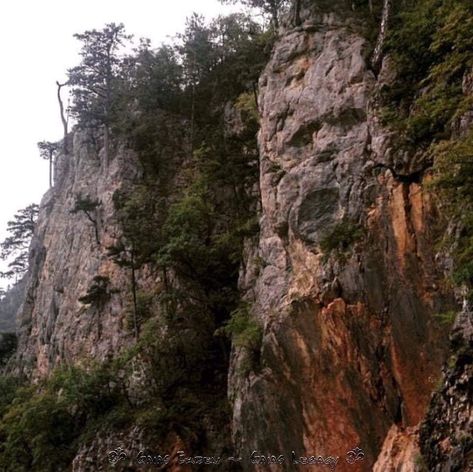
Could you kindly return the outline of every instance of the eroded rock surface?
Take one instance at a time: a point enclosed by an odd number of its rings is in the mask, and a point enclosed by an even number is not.
[[[138,173],[137,157],[124,149],[117,150],[115,157],[106,169],[97,150],[97,146],[86,133],[75,132],[73,150],[70,156],[60,156],[56,164],[56,184],[41,201],[39,217],[30,255],[31,267],[26,290],[26,300],[19,314],[20,336],[18,363],[21,369],[36,376],[45,376],[59,363],[79,362],[92,359],[103,360],[126,347],[131,339],[131,333],[124,325],[128,307],[129,276],[125,270],[117,266],[107,255],[107,247],[114,245],[120,232],[113,201],[114,193],[130,183]],[[86,295],[96,276],[108,278],[109,299],[100,307],[79,302],[79,298]],[[97,224],[97,241],[94,225],[83,211],[73,212],[79,197],[99,204],[90,214]]]
[[[370,68],[370,48],[359,19],[345,0],[303,2],[300,26],[283,31],[260,82],[259,104],[261,117],[260,146],[261,233],[256,240],[247,241],[240,281],[242,296],[263,328],[262,346],[248,369],[248,354],[241,348],[233,348],[228,391],[233,405],[233,440],[236,453],[247,460],[254,450],[264,454],[285,454],[285,464],[260,467],[265,470],[307,470],[291,461],[291,453],[338,458],[337,471],[421,471],[420,449],[432,463],[445,459],[453,447],[446,438],[457,433],[455,425],[472,423],[466,399],[471,392],[471,362],[459,357],[442,390],[436,396],[419,445],[418,427],[425,417],[432,393],[438,384],[446,355],[447,331],[433,315],[455,307],[453,295],[442,282],[442,270],[433,253],[439,214],[425,189],[427,161],[402,149],[397,136],[380,124],[375,96],[381,86],[395,75],[388,57],[377,75]],[[73,154],[58,161],[55,187],[44,197],[32,252],[26,299],[21,311],[20,345],[15,368],[36,377],[45,376],[58,364],[112,358],[134,341],[127,322],[129,307],[129,274],[108,258],[107,247],[115,244],[120,232],[113,201],[115,191],[125,188],[139,173],[136,156],[124,148],[114,149],[107,168],[95,149],[101,147],[79,132],[75,134]],[[145,446],[140,430],[133,430],[114,435],[98,435],[92,443],[82,445],[73,464],[73,471],[107,470],[106,454],[121,441],[129,443],[133,454]],[[99,308],[80,302],[98,275],[108,280],[107,298]],[[100,203],[94,215],[98,232],[83,212],[71,213],[79,195]],[[140,284],[157,291],[160,283],[144,270],[139,274]],[[363,460],[349,464],[350,452],[358,446],[363,452]],[[179,437],[171,437],[167,444],[173,452],[184,446]],[[433,426],[434,418],[448,411],[445,427]],[[214,430],[210,440],[222,436],[222,443],[227,443],[228,432]],[[426,445],[431,432],[437,445]],[[174,145],[177,150],[183,138],[176,135]],[[435,471],[462,470],[452,466]],[[229,109],[228,121],[237,121]],[[192,342],[199,342],[197,329]],[[243,470],[259,469],[245,465]]]
[[[445,332],[432,315],[451,302],[451,294],[442,291],[433,251],[435,208],[423,188],[426,163],[398,149],[395,135],[381,126],[376,114],[376,90],[390,76],[388,60],[377,78],[369,66],[368,45],[354,15],[340,6],[338,13],[306,10],[302,27],[288,30],[276,44],[272,58],[260,80],[261,232],[258,242],[247,248],[247,264],[240,283],[254,315],[264,328],[259,364],[246,379],[238,368],[244,355],[234,351],[230,393],[234,403],[234,440],[245,455],[252,451],[331,455],[342,458],[337,470],[356,470],[344,460],[346,453],[357,445],[364,450],[365,460],[357,465],[358,470],[371,471],[385,442],[397,443],[401,440],[388,437],[397,428],[415,427],[424,416],[445,356]],[[293,464],[286,464],[283,470],[295,470]]]

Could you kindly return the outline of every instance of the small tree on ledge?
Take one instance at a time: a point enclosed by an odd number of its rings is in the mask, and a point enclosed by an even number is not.
[[[49,187],[51,188],[53,185],[53,164],[55,155],[59,149],[59,144],[47,141],[42,141],[37,143],[38,148],[40,153],[40,156],[44,159],[49,161]]]
[[[79,193],[76,197],[75,205],[71,211],[72,214],[76,214],[82,212],[86,215],[87,219],[93,224],[96,242],[100,246],[100,242],[98,230],[98,218],[96,210],[101,203],[97,200],[93,200],[89,197],[83,197]]]

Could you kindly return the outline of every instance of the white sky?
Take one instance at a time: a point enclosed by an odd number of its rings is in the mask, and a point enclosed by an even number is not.
[[[149,37],[155,47],[184,28],[185,18],[195,11],[208,18],[236,9],[222,6],[217,0],[45,0],[17,0],[0,2],[0,58],[2,65],[0,75],[0,240],[5,237],[6,224],[16,211],[34,202],[39,203],[48,186],[48,163],[39,157],[36,144],[40,140],[57,141],[63,136],[56,95],[56,80],[65,81],[65,71],[79,62],[79,42],[71,36],[92,28],[101,29],[107,22],[124,23],[128,32],[136,37]],[[0,278],[0,286],[6,284]]]

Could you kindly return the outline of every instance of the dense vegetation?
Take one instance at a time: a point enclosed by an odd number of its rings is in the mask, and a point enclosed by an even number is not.
[[[451,283],[462,288],[471,304],[473,300],[473,134],[472,127],[473,83],[473,3],[468,0],[419,0],[408,2],[399,2],[387,47],[397,69],[397,81],[391,86],[384,89],[382,99],[385,105],[384,120],[398,132],[400,148],[423,158],[425,171],[432,174],[430,187],[444,215],[442,227],[447,229],[440,237],[439,248],[453,256],[454,265]],[[438,458],[424,437],[421,442],[423,456],[419,456],[418,462],[427,470],[433,470],[438,464]],[[458,358],[462,363],[471,363],[471,350],[453,343],[453,355],[448,364],[450,369],[454,369]],[[465,458],[471,446],[471,438],[452,435],[450,441],[452,450],[461,450]],[[435,316],[438,322],[451,326],[456,317],[457,312],[449,311]],[[445,464],[452,459],[445,457]]]
[[[399,5],[394,18],[386,50],[393,58],[398,71],[398,78],[394,84],[384,89],[382,95],[385,122],[398,131],[400,146],[425,155],[427,166],[433,165],[433,185],[447,214],[452,215],[456,225],[443,241],[452,248],[456,264],[454,279],[456,283],[473,287],[473,185],[473,132],[461,128],[461,120],[473,105],[472,94],[464,89],[473,70],[473,4],[467,0],[421,0],[414,2],[405,2]]]
[[[72,111],[80,128],[90,135],[90,143],[96,143],[103,167],[108,165],[120,145],[133,149],[141,162],[141,176],[113,196],[121,232],[115,245],[107,248],[109,257],[130,274],[130,285],[120,289],[129,299],[126,329],[136,338],[135,345],[113,361],[86,369],[73,367],[57,370],[51,378],[32,388],[10,377],[2,378],[5,402],[0,405],[0,469],[5,470],[65,470],[80,445],[97,432],[139,423],[154,440],[163,440],[171,430],[203,452],[209,443],[205,424],[217,425],[220,431],[229,423],[226,388],[231,336],[236,344],[256,358],[262,333],[247,309],[239,310],[237,283],[244,238],[254,235],[259,230],[255,219],[258,160],[256,135],[258,129],[257,80],[269,54],[274,31],[239,13],[207,22],[197,14],[189,18],[184,32],[174,42],[155,49],[144,39],[130,56],[122,53],[130,39],[122,25],[109,24],[101,31],[91,30],[75,37],[82,42],[81,63],[68,72],[74,100]],[[112,288],[108,279],[98,276],[79,300],[98,312],[109,299]],[[96,209],[100,203],[78,194],[70,218],[83,214],[95,229],[96,244],[101,244],[97,230]],[[133,397],[130,380],[138,364],[143,366],[147,376],[140,401]],[[140,271],[144,268],[163,282],[155,289],[140,286]]]
[[[198,14],[189,18],[185,30],[174,42],[155,49],[143,39],[130,56],[123,53],[130,39],[122,25],[109,24],[101,31],[92,30],[76,36],[82,43],[82,63],[68,72],[74,100],[72,110],[79,128],[86,130],[102,152],[102,165],[107,166],[121,144],[135,151],[142,167],[139,179],[113,195],[117,215],[122,231],[115,246],[107,248],[109,257],[129,273],[129,304],[125,328],[135,337],[135,344],[117,359],[88,368],[64,367],[34,387],[12,377],[0,377],[0,469],[7,471],[65,471],[79,446],[94,436],[97,431],[120,429],[138,423],[156,441],[164,441],[167,432],[174,431],[186,440],[188,446],[204,452],[209,443],[207,423],[224,430],[229,418],[225,397],[231,338],[235,347],[247,352],[242,376],[258,368],[262,330],[252,316],[251,307],[240,300],[237,283],[244,241],[259,231],[256,219],[258,164],[256,133],[258,128],[257,79],[267,59],[281,12],[273,10],[287,4],[279,1],[250,1],[246,4],[265,6],[273,25],[267,29],[241,13],[219,18],[207,24]],[[473,134],[459,133],[459,118],[472,104],[462,91],[464,76],[473,67],[473,6],[466,0],[423,0],[398,4],[386,48],[398,66],[399,80],[382,91],[383,120],[399,132],[400,145],[430,156],[434,166],[434,185],[441,190],[442,202],[457,216],[455,281],[473,286],[473,165]],[[321,243],[324,250],[342,255],[363,236],[359,227],[345,220]],[[111,295],[110,280],[99,275],[79,301],[99,311]],[[78,194],[71,217],[82,213],[93,226],[97,244],[101,243],[97,229],[96,210],[100,203]],[[141,397],[135,395],[131,381],[137,365],[144,366],[146,380]],[[160,282],[154,289],[140,285],[140,270],[144,269]],[[353,2],[357,8],[373,8],[378,16],[382,2]],[[51,162],[52,153],[44,154]]]

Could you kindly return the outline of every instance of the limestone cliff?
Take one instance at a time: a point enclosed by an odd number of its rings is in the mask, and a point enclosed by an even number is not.
[[[262,330],[261,345],[250,349],[237,343],[217,349],[212,329],[202,328],[182,315],[190,306],[179,307],[178,324],[173,325],[165,312],[157,308],[153,315],[158,321],[153,338],[181,337],[178,348],[184,350],[199,346],[212,352],[187,365],[190,378],[197,365],[210,368],[192,386],[201,385],[198,413],[202,430],[187,444],[175,423],[158,443],[173,456],[169,470],[192,470],[176,463],[177,451],[241,456],[242,464],[227,464],[218,470],[311,470],[291,458],[318,455],[335,460],[337,471],[421,471],[420,450],[434,464],[448,447],[448,435],[461,436],[471,422],[469,411],[471,388],[471,353],[465,348],[443,378],[442,369],[447,358],[448,332],[434,315],[457,308],[453,289],[444,281],[449,259],[436,253],[435,241],[446,225],[426,187],[431,163],[423,154],[409,151],[399,145],[399,136],[380,121],[379,91],[397,75],[387,56],[378,71],[371,66],[373,48],[362,17],[345,1],[302,1],[299,26],[283,25],[259,84],[259,234],[246,240],[238,284],[242,302]],[[123,232],[117,215],[116,194],[133,188],[143,171],[138,156],[123,144],[112,144],[108,165],[102,157],[104,151],[100,136],[75,130],[71,153],[58,157],[54,187],[44,197],[31,251],[25,301],[20,311],[19,349],[9,369],[37,380],[48,376],[58,365],[77,364],[87,367],[91,360],[102,362],[117,358],[136,343],[130,324],[130,270],[111,261],[108,248],[117,244]],[[140,423],[114,433],[103,431],[81,444],[71,466],[76,471],[108,470],[107,455],[120,444],[132,455],[147,447],[157,450],[152,438],[146,436]],[[192,169],[186,169],[188,122],[168,120],[166,154],[172,155],[167,200],[192,181]],[[148,381],[149,359],[143,354],[135,359],[124,390],[134,406],[156,399],[160,388]],[[169,281],[146,263],[137,273],[139,285],[157,295]],[[249,463],[252,452],[286,456],[283,464],[261,465]],[[167,274],[175,286],[199,299],[199,288],[188,284],[171,271]],[[454,343],[471,346],[471,334],[460,319]],[[460,470],[464,456],[437,471]],[[88,213],[76,207],[80,198],[95,203]],[[103,295],[97,303],[86,299],[93,290]],[[445,411],[449,415],[440,426],[434,419]],[[459,398],[460,406],[449,404],[449,398]],[[228,394],[231,412],[222,406]],[[119,463],[116,470],[136,470]],[[354,463],[353,449],[363,452]],[[236,111],[232,124],[241,127]]]
[[[44,196],[30,255],[30,272],[26,290],[26,298],[19,315],[20,333],[20,344],[18,354],[19,368],[36,376],[45,376],[58,364],[86,358],[104,359],[115,354],[125,347],[131,339],[129,331],[123,329],[127,300],[120,293],[126,293],[130,278],[107,257],[107,247],[114,243],[119,234],[119,229],[112,200],[114,192],[130,183],[137,174],[138,168],[135,155],[124,149],[118,150],[114,159],[107,168],[103,167],[95,144],[86,133],[76,132],[73,137],[73,151],[69,156],[60,155],[56,163],[55,186]],[[93,284],[96,276],[108,277],[113,292],[105,307],[98,308],[79,302]],[[94,225],[83,212],[73,213],[78,197],[86,198],[99,203],[92,217],[97,223],[97,239]]]
[[[237,373],[242,355],[234,351],[230,386],[234,406],[234,440],[246,455],[253,450],[339,456],[342,462],[336,470],[354,470],[345,460],[345,454],[357,445],[366,455],[358,470],[413,470],[416,451],[416,435],[411,433],[425,415],[431,394],[438,382],[445,353],[445,329],[432,317],[450,304],[453,296],[442,287],[442,268],[436,264],[433,243],[437,211],[424,187],[427,163],[399,149],[397,135],[382,127],[377,117],[376,91],[393,75],[386,60],[378,76],[369,66],[369,48],[360,24],[345,2],[330,6],[318,1],[298,28],[288,29],[276,44],[271,60],[260,80],[261,232],[258,242],[248,247],[246,262],[241,279],[241,289],[252,306],[252,312],[265,329],[257,368],[245,379]],[[273,470],[294,470],[291,464]],[[402,457],[394,457],[396,448]]]

